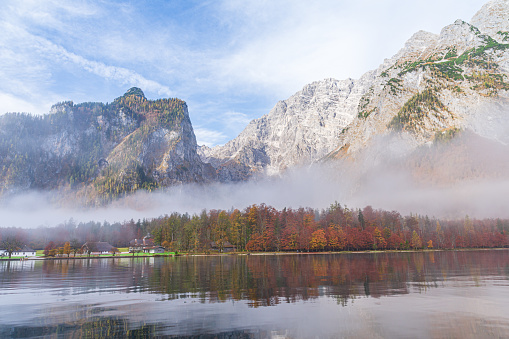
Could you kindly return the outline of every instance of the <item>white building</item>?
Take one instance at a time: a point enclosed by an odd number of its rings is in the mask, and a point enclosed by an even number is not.
[[[22,249],[15,251],[12,252],[11,256],[14,257],[31,257],[36,256],[36,251],[32,249],[26,245],[24,245]],[[4,249],[0,249],[0,256],[9,256],[9,255],[8,251]]]

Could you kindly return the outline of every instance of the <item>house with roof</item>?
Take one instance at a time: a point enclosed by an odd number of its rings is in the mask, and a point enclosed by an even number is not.
[[[36,256],[36,251],[26,245],[25,244],[22,248],[12,252],[11,256],[14,257],[31,257]],[[9,256],[9,252],[5,249],[0,249],[0,256]]]
[[[222,246],[220,246],[221,244],[215,243],[217,242],[212,241],[211,243],[210,241],[210,246],[211,250],[220,252],[225,253],[230,252],[234,252],[237,250],[236,246],[227,241],[224,241],[222,242]]]
[[[145,249],[153,248],[156,247],[151,235],[147,234],[146,236],[141,239],[135,239],[129,242],[129,252],[131,253],[140,252],[151,253],[151,252],[146,252]],[[157,252],[153,252],[152,253],[156,253]]]
[[[163,253],[165,252],[165,248],[161,246],[151,246],[143,248],[143,252],[146,253]]]
[[[107,242],[86,242],[81,248],[84,254],[85,253],[94,255],[103,254],[109,254],[114,250],[112,249],[116,248]]]

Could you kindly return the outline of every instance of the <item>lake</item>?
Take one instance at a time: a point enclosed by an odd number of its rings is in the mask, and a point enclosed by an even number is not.
[[[134,258],[20,261],[0,262],[0,338],[132,337],[250,338],[509,338],[509,250],[480,250],[389,253],[373,253],[197,256],[166,258]]]

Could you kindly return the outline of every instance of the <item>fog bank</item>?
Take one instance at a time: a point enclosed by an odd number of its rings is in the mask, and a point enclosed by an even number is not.
[[[44,193],[26,193],[5,201],[0,205],[1,227],[17,227],[32,228],[40,226],[54,226],[72,218],[76,221],[107,221],[112,222],[156,217],[174,212],[185,213],[199,213],[204,209],[243,209],[253,204],[267,204],[278,209],[306,207],[324,209],[336,201],[351,208],[362,208],[368,205],[388,210],[395,210],[403,214],[415,213],[443,218],[461,218],[467,215],[479,218],[494,217],[509,218],[509,201],[506,197],[509,190],[509,154],[507,147],[465,131],[461,136],[447,143],[422,147],[410,153],[406,151],[409,147],[394,142],[394,137],[381,138],[375,142],[377,146],[358,157],[355,161],[330,161],[306,167],[291,169],[279,177],[260,179],[238,184],[182,185],[150,193],[142,191],[99,208],[62,207],[54,201],[62,200],[58,192]]]

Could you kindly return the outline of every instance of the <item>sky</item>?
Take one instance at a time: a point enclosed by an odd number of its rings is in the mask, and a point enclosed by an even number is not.
[[[54,103],[70,100],[76,102],[111,102],[133,86],[140,87],[149,99],[175,97],[186,100],[198,143],[210,146],[223,144],[237,136],[250,121],[268,113],[277,101],[286,99],[308,83],[326,78],[358,78],[365,72],[378,67],[384,60],[395,54],[414,33],[420,30],[439,33],[442,28],[458,19],[469,21],[485,2],[478,0],[349,0],[319,0],[311,1],[289,0],[140,0],[124,1],[102,0],[3,0],[0,16],[0,115],[9,112],[27,112],[35,114],[47,114]]]

